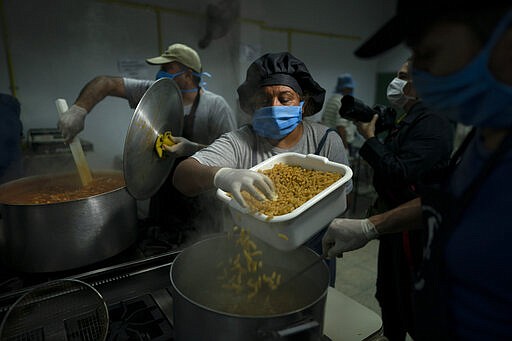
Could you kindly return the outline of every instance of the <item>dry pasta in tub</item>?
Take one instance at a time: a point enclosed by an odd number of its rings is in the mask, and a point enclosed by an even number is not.
[[[267,215],[269,219],[275,216],[283,215],[291,212],[302,205],[341,178],[341,174],[333,172],[317,170],[307,169],[297,165],[289,165],[282,163],[277,163],[272,168],[258,171],[268,176],[273,182],[275,186],[277,197],[275,200],[265,200],[261,201],[255,198],[245,191],[241,193],[252,211]]]
[[[327,226],[332,220],[344,212],[346,208],[346,183],[352,178],[352,170],[346,165],[333,162],[324,157],[311,154],[306,155],[292,152],[275,155],[250,169],[264,173],[273,181],[276,188],[277,196],[276,200],[268,200],[260,201],[245,192],[241,192],[249,208],[242,207],[227,193],[219,189],[216,195],[227,204],[235,225],[241,226],[250,231],[252,235],[281,250],[291,250],[296,248]]]

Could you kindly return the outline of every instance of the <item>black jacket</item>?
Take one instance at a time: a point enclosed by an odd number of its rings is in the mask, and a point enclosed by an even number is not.
[[[368,139],[363,145],[359,152],[361,156],[374,170],[373,184],[378,195],[391,209],[415,197],[418,185],[430,182],[430,175],[447,165],[453,148],[454,126],[445,118],[426,110],[422,103],[418,102],[411,108],[407,114],[388,135],[382,144],[377,137]]]
[[[368,139],[359,151],[361,156],[374,170],[373,181],[378,197],[373,207],[372,214],[388,210],[417,197],[419,188],[435,185],[432,174],[437,174],[448,165],[452,150],[454,133],[454,127],[447,119],[427,111],[421,103],[416,103],[382,142],[377,138]],[[376,297],[381,307],[384,335],[391,340],[403,340],[407,331],[414,339],[415,331],[411,297],[412,273],[422,260],[423,230],[404,232],[380,236],[378,262],[377,285]]]

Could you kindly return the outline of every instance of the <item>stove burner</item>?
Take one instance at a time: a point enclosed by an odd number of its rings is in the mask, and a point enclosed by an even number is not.
[[[169,321],[167,320],[151,295],[147,294],[130,300],[125,301],[109,306],[109,319],[110,317],[108,340],[114,341],[121,340],[144,340],[169,341],[173,340],[173,330]]]
[[[181,246],[188,238],[178,228],[174,229],[166,229],[155,225],[151,225],[151,221],[139,221],[139,236],[137,242],[127,249],[108,259],[89,265],[80,268],[57,272],[49,273],[24,273],[9,269],[0,264],[0,295],[9,292],[25,288],[52,280],[63,278],[105,267],[109,267],[126,262],[141,260],[150,257],[168,252],[179,250]]]
[[[137,246],[144,256],[147,257],[174,250],[177,250],[179,247],[186,239],[182,231],[178,228],[170,229],[163,228],[159,226],[150,225],[145,228],[142,236],[138,242]]]

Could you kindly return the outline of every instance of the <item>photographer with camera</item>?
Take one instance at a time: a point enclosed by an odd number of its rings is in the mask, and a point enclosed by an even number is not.
[[[416,189],[419,184],[427,184],[427,176],[447,165],[452,151],[454,129],[447,119],[431,112],[427,111],[418,97],[410,77],[409,62],[407,60],[387,87],[387,97],[392,107],[403,110],[405,114],[395,121],[396,111],[391,108],[379,105],[371,109],[358,100],[348,97],[343,101],[339,114],[355,121],[358,130],[365,140],[359,152],[361,157],[374,169],[373,184],[378,196],[368,213],[369,216],[386,211],[417,197]],[[378,257],[377,286],[376,296],[381,308],[384,335],[391,341],[405,339],[408,332],[413,338],[411,296],[412,272],[422,259],[422,230],[411,231],[384,235],[380,237]],[[377,135],[387,132],[382,143]],[[342,224],[341,219],[330,224]]]

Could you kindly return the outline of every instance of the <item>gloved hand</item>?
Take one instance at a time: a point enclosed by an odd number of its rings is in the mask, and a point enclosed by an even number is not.
[[[76,135],[84,129],[85,117],[87,113],[86,109],[74,104],[65,112],[61,114],[57,125],[63,136],[66,142],[66,143],[70,143]]]
[[[169,155],[175,158],[183,157],[187,156],[187,157],[192,155],[199,150],[198,144],[187,139],[183,137],[174,137],[173,135],[172,140],[176,143],[170,146],[165,144],[162,146],[164,150],[168,152]]]
[[[259,200],[264,200],[265,198],[272,200],[276,198],[274,183],[265,175],[256,171],[244,169],[222,168],[214,175],[214,186],[232,194],[235,200],[243,207],[248,207],[242,196],[241,192],[243,189]]]
[[[368,219],[349,219],[335,218],[330,224],[322,240],[322,244],[323,254],[328,257],[341,256],[343,252],[351,251],[362,247],[367,244],[370,240],[377,238],[379,234],[376,229],[374,224]]]

